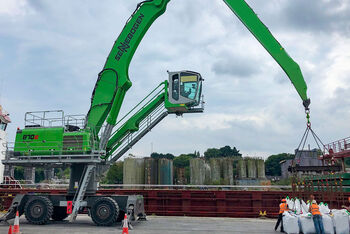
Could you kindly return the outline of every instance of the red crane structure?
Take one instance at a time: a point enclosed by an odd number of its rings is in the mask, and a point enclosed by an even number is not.
[[[343,171],[345,171],[345,158],[350,157],[350,137],[348,137],[343,139],[332,142],[328,144],[324,145],[324,155],[321,155],[320,159],[327,163],[328,164],[334,164],[335,161],[340,160],[341,160],[342,164]]]

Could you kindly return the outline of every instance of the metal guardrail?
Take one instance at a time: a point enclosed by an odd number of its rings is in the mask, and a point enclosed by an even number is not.
[[[49,127],[64,126],[64,114],[63,110],[55,110],[51,111],[40,111],[26,112],[25,115],[25,124],[26,126],[31,125],[45,127]]]
[[[333,152],[334,153],[338,153],[346,150],[350,150],[350,137],[346,138],[336,141],[330,143],[325,145],[324,148],[325,153],[330,151],[328,150],[332,150]]]

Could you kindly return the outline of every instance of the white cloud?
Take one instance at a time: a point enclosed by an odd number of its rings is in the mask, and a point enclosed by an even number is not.
[[[244,154],[268,155],[273,153],[293,152],[305,127],[305,114],[298,95],[279,66],[226,6],[222,0],[204,0],[184,1],[178,0],[170,2],[164,15],[152,25],[136,52],[130,66],[130,76],[133,86],[127,94],[122,109],[123,114],[163,80],[167,79],[166,70],[177,70],[188,69],[200,72],[205,79],[204,86],[206,109],[203,114],[189,115],[176,119],[168,117],[130,151],[136,155],[149,154],[150,142],[154,143],[155,150],[177,154],[199,150],[226,145],[236,146]],[[10,112],[13,122],[9,130],[10,138],[14,138],[15,128],[23,125],[23,115],[25,111],[50,109],[63,109],[70,114],[86,113],[90,104],[90,98],[98,73],[102,68],[110,49],[139,0],[74,1],[64,0],[53,3],[48,1],[2,0],[0,8],[0,25],[1,29],[0,46],[0,69],[5,80],[2,97],[4,108]],[[345,137],[350,126],[346,125],[350,114],[346,111],[333,122],[329,109],[345,96],[348,89],[350,59],[348,54],[350,42],[348,38],[350,26],[344,13],[349,6],[349,0],[330,9],[322,7],[327,1],[299,1],[293,7],[294,14],[288,13],[289,2],[276,0],[265,2],[248,0],[253,8],[293,59],[299,63],[307,82],[311,99],[311,117],[317,132],[328,141]],[[318,7],[311,10],[317,15],[309,14],[307,24],[303,24],[298,12],[307,13],[314,3]],[[334,18],[338,10],[343,27],[336,26],[337,19],[329,18],[330,13]],[[218,64],[221,72],[214,72]]]
[[[32,10],[30,9],[26,0],[1,0],[0,5],[0,16],[2,15],[6,15],[11,17],[22,16],[32,12]]]

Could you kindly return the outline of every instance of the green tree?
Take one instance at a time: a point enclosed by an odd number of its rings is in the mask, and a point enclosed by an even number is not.
[[[220,151],[219,149],[215,148],[211,148],[207,149],[204,153],[204,157],[207,158],[211,158],[220,157],[221,152]]]
[[[55,169],[55,175],[56,175],[58,179],[66,179],[70,178],[70,168],[68,167],[64,168],[58,168],[57,172]]]
[[[199,158],[200,156],[200,152],[199,151],[195,151],[195,157]]]
[[[280,153],[282,154],[273,155],[269,156],[265,162],[265,169],[266,175],[271,176],[281,176],[281,169],[280,162],[284,160],[294,159],[295,155],[294,154],[284,153]]]
[[[232,156],[235,156],[242,157],[242,154],[238,152],[240,151],[236,149],[236,148],[235,146],[232,150]]]
[[[20,180],[24,180],[24,168],[20,166],[16,166],[14,169],[14,175],[15,179]]]
[[[172,160],[172,158],[173,160],[175,156],[174,155],[169,153],[165,154],[155,152],[151,154],[151,158],[158,159],[164,158]]]
[[[103,183],[112,184],[122,184],[123,182],[123,162],[121,161],[112,165],[109,169],[107,173],[106,177],[103,182]]]
[[[189,167],[190,163],[190,159],[195,157],[191,156],[194,154],[182,154],[182,155],[175,157],[173,161],[174,166],[178,168],[184,168]]]
[[[221,147],[219,150],[220,152],[220,156],[223,157],[228,157],[233,156],[231,147],[229,146],[223,146],[225,147]]]
[[[42,168],[36,168],[35,171],[35,183],[39,183],[45,180],[45,178],[44,169]]]
[[[231,148],[230,146],[224,146],[219,149],[215,148],[211,148],[207,149],[204,153],[205,158],[209,158],[224,157],[241,157],[242,155],[236,147]]]

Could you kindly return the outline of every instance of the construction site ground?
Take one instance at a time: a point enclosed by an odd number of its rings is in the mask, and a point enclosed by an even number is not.
[[[218,218],[196,217],[180,217],[148,216],[148,221],[142,221],[134,223],[134,229],[129,231],[129,233],[134,234],[152,233],[153,234],[166,234],[207,233],[260,233],[274,233],[274,227],[276,220],[272,219],[260,219],[238,218]],[[22,234],[88,234],[103,234],[122,233],[121,223],[111,227],[99,227],[95,225],[87,215],[79,215],[75,223],[68,223],[68,221],[56,222],[52,222],[43,226],[29,224],[23,215],[20,219],[20,230]],[[8,229],[8,224],[0,223],[0,233],[7,233]],[[13,221],[10,222],[12,225]]]

